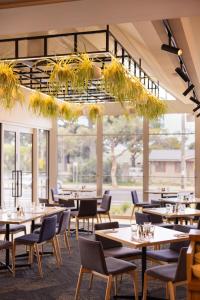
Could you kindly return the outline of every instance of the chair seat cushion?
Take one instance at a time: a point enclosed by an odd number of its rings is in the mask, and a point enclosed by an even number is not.
[[[78,211],[71,211],[70,216],[74,217],[78,216]]]
[[[7,249],[11,248],[12,247],[12,243],[8,241],[1,241],[0,239],[0,250]]]
[[[105,209],[101,208],[97,208],[97,213],[106,213],[107,211]]]
[[[109,257],[105,258],[105,259],[107,267],[108,273],[112,275],[120,274],[135,270],[136,269],[136,265],[132,263],[122,260],[111,257]]]
[[[147,275],[148,275],[155,278],[159,279],[163,281],[171,281],[173,282],[175,278],[177,268],[177,264],[175,263],[171,264],[170,264],[158,266],[153,267],[146,270]]]
[[[179,252],[169,249],[160,249],[162,250],[147,251],[147,257],[166,262],[176,262],[178,261],[179,253]]]
[[[38,242],[39,238],[39,234],[33,233],[31,234],[29,234],[21,236],[15,239],[15,243],[20,244],[33,244]]]
[[[104,250],[104,253],[105,257],[109,257],[120,258],[122,259],[129,258],[141,255],[141,251],[122,246],[123,247],[115,247],[107,249]]]
[[[10,233],[18,232],[21,231],[25,231],[26,229],[25,225],[19,225],[11,224],[10,227]],[[6,232],[6,225],[2,225],[1,227],[0,225],[0,234],[5,234]]]

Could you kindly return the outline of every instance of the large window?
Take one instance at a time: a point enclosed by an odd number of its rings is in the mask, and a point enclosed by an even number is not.
[[[130,215],[131,207],[131,197],[130,190],[137,189],[140,198],[142,196],[143,184],[143,140],[142,136],[143,128],[143,123],[141,118],[136,118],[129,120],[123,116],[114,117],[110,116],[105,116],[103,122],[103,181],[104,189],[110,189],[112,196],[112,213],[118,215]]]
[[[96,126],[89,122],[86,117],[80,117],[77,122],[72,123],[68,122],[58,121],[58,185],[65,186],[63,185],[79,186],[83,185],[92,186],[96,188]]]
[[[49,137],[49,132],[46,130],[39,130],[38,133],[38,163],[39,179],[38,192],[39,198],[46,199],[48,199],[48,194],[49,184],[48,186],[49,177],[48,172],[49,174],[48,161],[48,151],[49,141],[48,143]]]
[[[156,121],[150,123],[149,136],[149,188],[159,188],[164,187],[173,190],[185,190],[194,191],[194,179],[195,137],[195,133],[194,116],[187,114],[166,114],[164,117]]]

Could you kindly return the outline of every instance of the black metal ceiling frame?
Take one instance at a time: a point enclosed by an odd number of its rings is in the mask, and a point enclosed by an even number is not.
[[[2,48],[9,43],[10,45],[9,50],[14,54],[9,57],[1,57],[1,60],[10,61],[15,61],[15,69],[19,77],[20,83],[24,86],[32,89],[36,89],[47,94],[48,90],[48,83],[50,72],[46,71],[44,62],[46,58],[54,60],[65,56],[80,53],[80,49],[83,43],[81,39],[83,38],[87,41],[86,36],[90,36],[94,35],[103,34],[105,38],[103,50],[89,50],[85,49],[89,56],[103,67],[108,62],[110,62],[113,56],[117,57],[123,65],[125,65],[129,72],[138,78],[150,92],[159,97],[159,82],[154,81],[143,69],[141,65],[141,58],[138,63],[114,36],[107,25],[106,29],[90,31],[77,32],[35,36],[14,38],[0,39],[0,48]],[[74,92],[70,89],[67,91],[63,90],[58,93],[58,98],[63,100],[77,102],[85,101],[90,102],[110,102],[115,101],[114,97],[105,92],[102,88],[98,88],[101,86],[99,81],[94,80],[91,84],[86,92],[82,94]],[[72,42],[71,51],[67,51],[63,53],[56,53],[56,55],[49,51],[49,44],[52,39],[59,39],[62,41],[63,38],[67,38]],[[21,55],[21,49],[23,46],[23,42],[40,41],[43,47],[40,55],[33,56],[25,55],[27,56]]]

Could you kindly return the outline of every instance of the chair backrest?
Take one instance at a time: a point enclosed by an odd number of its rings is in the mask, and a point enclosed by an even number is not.
[[[184,247],[188,247],[189,245],[189,239],[188,241],[184,241],[180,242],[170,243],[170,247],[169,247],[170,249],[178,252]],[[173,229],[177,231],[179,231],[185,233],[189,233],[190,229],[189,227],[182,225],[177,224],[175,225],[174,225]]]
[[[106,194],[110,194],[110,190],[105,190],[104,192],[104,196]]]
[[[81,262],[82,267],[103,274],[108,274],[107,268],[104,255],[103,249],[101,243],[102,242],[87,239],[80,237],[79,240],[79,246]]]
[[[86,216],[91,217],[89,216],[93,217],[96,216],[97,210],[97,200],[93,199],[95,200],[81,200],[80,203],[78,214],[79,217],[84,217]]]
[[[58,229],[57,234],[61,234],[66,233],[64,232],[68,229],[69,225],[70,215],[70,210],[67,210],[63,212],[60,219],[59,224],[59,225]]]
[[[138,191],[135,190],[131,191],[132,203],[134,204],[138,204],[139,203],[138,194],[137,196],[137,192]]]
[[[100,207],[101,208],[105,210],[107,212],[111,211],[110,210],[112,196],[108,194],[104,194],[102,200]]]
[[[56,217],[56,215],[52,215],[54,216],[46,217],[44,218],[42,224],[39,237],[38,243],[39,243],[50,240],[53,238],[56,232],[57,215]]]
[[[175,278],[175,282],[185,281],[187,278],[187,249],[189,248],[185,247],[182,247],[184,248],[181,248],[178,260],[176,273]]]
[[[197,229],[200,229],[200,219],[199,217],[197,224]]]
[[[104,250],[116,247],[122,247],[122,243],[106,238],[98,235],[95,235],[95,238],[96,240],[101,242]],[[119,228],[119,223],[117,222],[106,222],[108,223],[103,223],[95,224],[94,227],[95,231],[109,229],[115,229]]]
[[[54,202],[58,202],[58,197],[54,196],[57,194],[58,194],[58,192],[57,188],[51,188],[51,194],[53,203]]]
[[[143,222],[151,222],[150,219],[150,215],[148,214],[143,213],[135,212],[135,219],[137,224],[142,225],[145,223]]]
[[[153,214],[149,214],[150,222],[153,224],[163,223],[163,219],[162,216]]]

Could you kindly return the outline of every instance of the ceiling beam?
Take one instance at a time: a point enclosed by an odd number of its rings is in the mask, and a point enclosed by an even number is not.
[[[83,0],[81,1],[77,1],[58,3],[46,5],[5,9],[0,9],[0,35],[10,35],[46,31],[47,32],[51,30],[62,30],[69,27],[76,27],[97,25],[116,24],[137,21],[145,21],[176,18],[184,16],[194,16],[199,14],[200,8],[200,0],[167,0],[139,0],[100,0]]]
[[[40,5],[56,3],[64,2],[75,1],[79,1],[77,0],[19,0],[13,1],[15,0],[12,0],[8,1],[1,1],[0,4],[0,9],[11,8],[21,7],[26,6]]]

